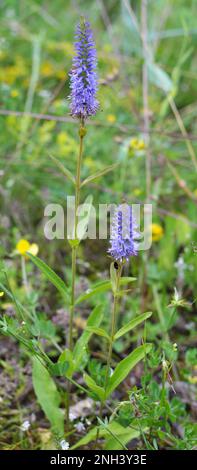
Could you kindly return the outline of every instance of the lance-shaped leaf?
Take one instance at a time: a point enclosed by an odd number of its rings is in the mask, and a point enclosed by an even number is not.
[[[64,371],[64,364],[66,365],[67,362],[68,366],[67,370],[65,370],[67,378],[68,377],[72,377],[74,370],[75,365],[74,363],[72,351],[68,350],[70,349],[65,349],[60,355],[58,359],[58,365],[60,365],[60,371],[61,369],[61,363]]]
[[[106,397],[108,397],[118,386],[127,376],[130,372],[140,360],[142,360],[150,351],[153,345],[149,344],[148,344],[143,345],[138,347],[133,351],[124,359],[118,364],[109,380],[109,381],[106,393]]]
[[[147,312],[140,315],[139,315],[133,319],[120,329],[117,332],[114,337],[114,340],[116,340],[122,336],[127,333],[138,325],[143,322],[147,319],[152,315],[152,312]]]
[[[86,330],[95,334],[99,336],[104,337],[109,341],[110,339],[109,335],[105,332],[105,330],[101,328],[91,327],[87,327]]]
[[[48,154],[51,159],[56,165],[64,175],[67,178],[75,185],[75,178],[72,174],[60,161],[50,154]]]
[[[33,360],[33,370],[32,372],[33,384],[36,396],[41,407],[51,424],[53,431],[61,437],[64,435],[64,416],[62,411],[59,406],[61,399],[55,383],[47,370],[41,363],[38,359],[34,357]]]
[[[85,180],[82,181],[81,186],[81,187],[89,183],[91,183],[93,182],[104,175],[114,170],[119,164],[118,162],[107,167],[102,170],[99,171],[93,175],[88,176]]]
[[[111,280],[104,280],[106,281],[101,281],[95,284],[92,288],[88,289],[85,293],[80,295],[76,300],[75,304],[77,304],[92,297],[97,294],[105,292],[112,289],[112,287]],[[124,285],[135,281],[136,279],[137,278],[129,277],[124,277],[120,279],[120,285]]]
[[[87,374],[85,372],[84,376],[84,380],[91,391],[95,393],[101,401],[104,399],[105,392],[103,388],[97,385],[95,381]]]
[[[93,333],[87,329],[85,329],[81,336],[76,343],[73,353],[73,359],[75,363],[75,369],[77,369],[80,365],[80,363],[83,357],[84,350],[85,350],[90,339]],[[102,305],[97,305],[93,310],[89,317],[87,321],[87,327],[99,327],[103,317],[103,310]]]
[[[75,444],[71,448],[71,450],[81,447],[95,440],[97,436],[98,428],[100,437],[107,438],[114,436],[114,441],[112,442],[111,439],[107,444],[107,449],[114,450],[119,449],[123,447],[119,447],[120,441],[124,444],[123,445],[140,435],[140,431],[130,428],[132,427],[123,427],[119,422],[113,421],[104,426],[96,426],[92,429],[81,439]],[[113,448],[113,443],[116,445]],[[115,437],[117,435],[117,440]]]
[[[42,260],[38,257],[31,254],[27,252],[27,254],[33,262],[41,271],[47,278],[57,289],[62,295],[64,298],[68,299],[68,292],[67,287],[64,282],[48,265]]]

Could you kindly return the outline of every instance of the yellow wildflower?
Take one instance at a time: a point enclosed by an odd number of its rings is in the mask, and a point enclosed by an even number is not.
[[[26,255],[24,254],[29,250],[30,246],[30,243],[25,239],[20,239],[16,246],[16,250],[22,255]]]
[[[0,291],[0,297],[3,297],[4,296],[4,292],[2,291]]]
[[[116,121],[116,116],[112,114],[110,114],[106,116],[108,117],[106,119],[108,120],[106,121],[112,124]]]
[[[41,66],[41,75],[44,77],[48,77],[53,75],[54,73],[54,69],[53,65],[49,62],[44,62]]]
[[[145,144],[143,140],[141,138],[138,142],[138,150],[144,150],[145,148]]]
[[[38,256],[37,255],[39,251],[39,247],[36,243],[32,243],[29,248],[28,251],[28,252],[34,256]]]
[[[163,236],[163,230],[162,226],[156,223],[153,223],[151,227],[152,229],[152,240],[155,241],[159,241]]]
[[[12,90],[11,90],[10,95],[12,98],[16,98],[20,95],[19,94],[18,90],[14,89]]]
[[[54,121],[47,121],[40,127],[38,133],[39,131],[39,139],[40,143],[45,144],[49,142],[52,137],[52,133],[51,132],[54,128],[56,124],[56,122]]]
[[[62,132],[59,133],[57,137],[57,141],[58,145],[62,145],[66,143],[67,141],[68,143],[69,137],[67,133],[62,131]]]
[[[70,155],[69,156],[74,153],[78,150],[78,146],[77,145],[76,140],[71,137],[65,132],[61,131],[57,136],[56,142],[57,142],[59,154],[61,154],[58,156],[64,155],[64,157],[68,155]]]
[[[2,81],[8,84],[12,85],[15,81],[18,78],[26,75],[27,69],[26,71],[26,66],[22,57],[18,56],[16,59],[15,64],[4,67],[0,73],[0,77]]]
[[[135,188],[133,191],[133,193],[135,196],[139,196],[142,192],[143,191],[139,188]]]
[[[26,239],[20,239],[16,246],[16,250],[23,256],[28,252],[35,256],[38,254],[39,248],[37,244],[35,243],[30,244]]]
[[[143,140],[141,139],[136,138],[132,138],[130,142],[130,149],[137,150],[144,150],[145,148],[145,144]]]

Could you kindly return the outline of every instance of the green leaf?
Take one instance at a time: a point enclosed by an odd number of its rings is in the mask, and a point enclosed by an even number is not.
[[[75,369],[77,369],[80,365],[80,363],[82,359],[84,350],[85,350],[90,339],[92,335],[92,332],[90,331],[85,330],[82,334],[81,336],[76,343],[73,353],[73,357],[75,364]],[[102,305],[97,305],[93,310],[90,315],[87,321],[87,327],[99,327],[103,317],[103,309]]]
[[[99,434],[101,438],[107,438],[111,435],[109,434],[112,433],[115,435],[125,444],[133,439],[138,437],[140,433],[138,430],[134,430],[129,427],[124,427],[120,424],[115,421],[110,422],[106,427],[101,426],[97,426],[92,429],[81,439],[74,445],[71,448],[71,450],[87,445],[90,442],[94,441],[96,438],[98,429],[100,429]],[[109,442],[108,440],[107,449],[115,450],[120,448],[118,447],[113,448],[111,447],[112,443],[111,438]],[[119,444],[116,440],[116,446],[120,445]]]
[[[89,388],[90,388],[90,390],[94,392],[98,396],[101,401],[105,398],[104,397],[105,392],[103,388],[97,385],[93,379],[86,373],[84,375],[84,380]]]
[[[81,186],[81,187],[87,185],[85,184],[91,183],[102,176],[114,170],[119,164],[118,162],[107,167],[93,175],[88,176],[85,180],[82,181]]]
[[[67,373],[63,375],[66,375],[68,377],[72,377],[75,367],[74,361],[73,358],[73,353],[69,349],[65,349],[61,354],[59,357],[58,362],[59,365],[67,363],[68,365],[68,367],[66,371],[65,372]]]
[[[120,285],[124,285],[129,283],[132,282],[136,281],[136,278],[132,277],[122,277],[120,280]]]
[[[63,362],[58,362],[50,366],[50,371],[52,375],[57,376],[64,376],[64,378],[67,374],[65,373],[68,372],[69,366],[69,362],[65,362],[67,361]]]
[[[108,334],[101,328],[93,327],[87,327],[86,330],[95,334],[99,336],[105,337],[106,339],[110,340],[110,338]]]
[[[51,320],[47,319],[44,315],[40,314],[37,314],[32,325],[30,326],[30,330],[33,336],[40,336],[43,338],[51,339],[55,337],[56,333],[56,329],[54,324],[53,324]]]
[[[50,422],[53,430],[58,436],[62,437],[64,434],[64,416],[62,411],[59,406],[61,401],[59,392],[58,391],[56,385],[45,367],[41,363],[38,359],[34,357],[33,360],[33,367],[32,376],[34,389],[39,403],[46,416]]]
[[[43,273],[48,279],[57,289],[62,295],[68,299],[68,293],[67,288],[64,282],[48,265],[42,260],[36,256],[34,256],[31,254],[27,252],[27,254],[33,262]]]
[[[95,284],[92,288],[88,289],[85,293],[79,296],[76,300],[75,304],[77,304],[92,297],[97,294],[105,292],[112,289],[112,287],[111,280],[104,280],[106,281],[101,281]],[[136,278],[130,277],[124,277],[120,279],[120,285],[124,285],[134,281],[136,280]]]
[[[134,368],[137,363],[145,357],[147,353],[149,353],[152,347],[152,345],[151,344],[148,344],[140,346],[133,351],[124,359],[117,365],[114,372],[110,378],[106,393],[106,397],[108,397],[118,386],[127,376],[132,369]]]
[[[117,332],[114,337],[114,341],[115,340],[119,338],[131,330],[144,321],[149,318],[152,314],[152,312],[147,312],[140,315],[139,315],[133,319],[120,329]]]
[[[137,430],[130,427],[128,427],[121,429],[123,427],[118,423],[114,423],[117,425],[112,428],[109,427],[110,425],[107,426],[106,430],[108,430],[108,435],[112,434],[112,432],[114,436],[108,437],[110,438],[106,440],[105,450],[119,450],[123,449],[125,445],[134,439],[138,438],[140,435],[140,431]],[[142,430],[145,432],[145,429]],[[107,439],[107,434],[106,437]]]
[[[66,177],[67,178],[75,185],[75,178],[72,174],[60,161],[50,154],[48,154],[51,159],[57,166]]]
[[[15,303],[16,307],[17,310],[22,317],[23,319],[24,317],[23,313],[28,316],[31,320],[32,317],[31,312],[28,311],[26,307],[24,307],[16,297],[16,294],[13,293],[8,290],[5,285],[0,282],[0,286],[1,290],[3,290],[11,300]]]
[[[111,286],[111,282],[108,280],[104,281],[101,281],[95,284],[92,288],[88,289],[87,290],[84,294],[82,294],[76,299],[75,304],[75,305],[85,300],[90,298],[95,295],[99,293],[106,292],[104,291],[110,290]]]

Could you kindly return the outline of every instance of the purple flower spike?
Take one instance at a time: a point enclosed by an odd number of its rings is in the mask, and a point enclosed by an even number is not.
[[[113,258],[118,261],[128,260],[130,256],[136,256],[138,249],[138,243],[134,240],[140,236],[136,230],[136,223],[134,220],[132,213],[132,208],[126,204],[123,204],[118,206],[115,210],[113,217],[111,233],[110,244],[111,246],[108,251]]]
[[[96,51],[91,28],[89,22],[82,20],[78,25],[76,31],[76,41],[74,46],[75,48],[76,54],[73,60],[73,65],[70,74],[70,84],[71,92],[70,97],[71,104],[70,102],[71,115],[84,119],[90,116],[95,115],[99,105],[96,96],[98,87],[96,70],[97,64]]]

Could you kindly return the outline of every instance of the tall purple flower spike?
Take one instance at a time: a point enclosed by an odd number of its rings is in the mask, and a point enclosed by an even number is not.
[[[110,244],[111,245],[108,251],[113,258],[118,261],[128,260],[130,256],[136,256],[138,249],[138,244],[135,240],[140,236],[136,229],[136,223],[133,217],[132,212],[132,208],[126,204],[122,204],[116,208],[113,216],[111,233]]]
[[[71,90],[70,99],[70,103],[71,115],[84,119],[90,116],[95,115],[99,105],[96,96],[98,86],[96,69],[97,65],[96,50],[92,32],[89,22],[85,20],[81,20],[76,29],[76,33],[75,38],[76,40],[74,45],[76,54],[73,60],[72,69],[70,73],[70,86]]]

